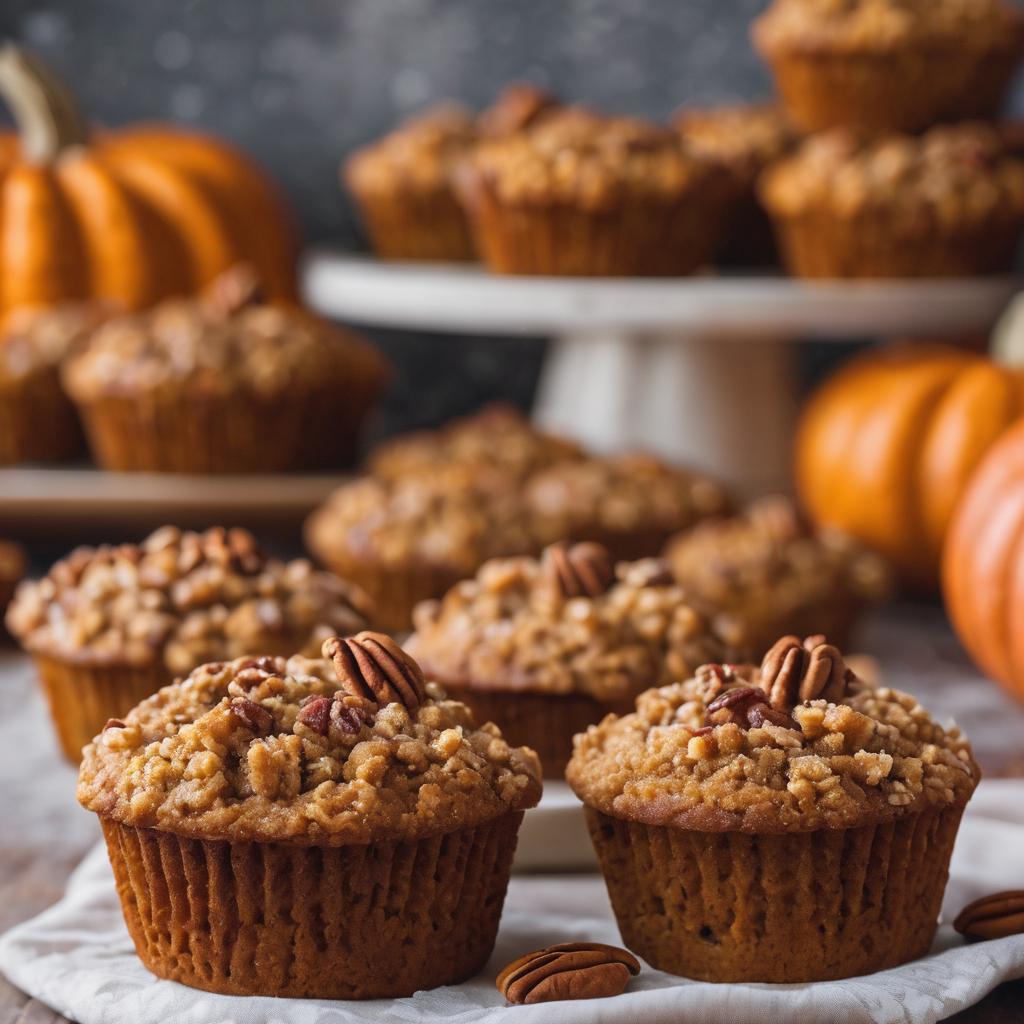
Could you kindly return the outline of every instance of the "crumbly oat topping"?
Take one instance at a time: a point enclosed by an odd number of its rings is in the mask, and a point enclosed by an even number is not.
[[[164,526],[138,545],[77,549],[40,580],[22,584],[5,617],[10,630],[31,653],[62,659],[147,665],[162,661],[170,674],[185,674],[203,662],[285,650],[316,654],[326,636],[356,632],[366,626],[367,600],[358,589],[328,573],[317,571],[304,559],[285,563],[265,556],[247,531],[216,528],[201,534]]]
[[[829,530],[814,531],[801,520],[791,502],[779,496],[757,500],[740,515],[705,521],[670,541],[665,554],[689,601],[715,620],[716,629],[737,648],[750,651],[752,638],[764,636],[767,626],[777,628],[808,609],[848,606],[851,613],[885,598],[890,590],[890,573],[883,560],[843,534]]]
[[[502,202],[528,205],[564,201],[590,210],[613,208],[628,199],[677,200],[721,174],[717,166],[689,152],[677,135],[649,122],[627,117],[603,117],[579,108],[566,108],[541,120],[534,128],[500,139],[483,141],[473,152],[460,176],[468,192],[479,186],[493,191]]]
[[[17,310],[6,319],[4,336],[0,340],[0,388],[17,383],[33,375],[55,371],[87,331],[99,322],[101,314],[99,309],[81,305],[68,305],[45,311],[29,309]]]
[[[865,214],[884,213],[896,231],[905,226],[921,230],[985,222],[994,216],[1024,217],[1024,163],[1006,154],[1004,143],[995,130],[979,123],[936,127],[920,136],[893,135],[871,142],[861,141],[852,133],[841,128],[812,137],[791,157],[771,167],[760,180],[761,195],[769,209],[777,215],[795,217],[810,211],[827,210],[839,217],[852,219]]]
[[[474,578],[460,582],[440,600],[421,603],[414,612],[414,633],[407,646],[429,674],[448,685],[502,691],[527,691],[554,694],[583,693],[605,703],[620,704],[645,688],[683,677],[706,659],[726,657],[727,649],[702,617],[684,602],[682,591],[673,583],[665,565],[655,558],[618,565],[614,584],[595,595],[567,595],[547,559],[519,557],[493,559],[482,566]]]
[[[513,406],[495,403],[472,415],[455,420],[438,430],[425,430],[404,435],[378,446],[368,461],[368,469],[372,474],[388,479],[395,479],[416,473],[433,473],[441,464],[498,471],[505,480],[519,480],[538,470],[559,462],[582,457],[581,449],[575,442],[538,430]]]
[[[766,47],[868,51],[885,51],[913,45],[955,45],[963,50],[1011,47],[1019,36],[1020,17],[1005,0],[776,0],[755,24],[754,33],[759,44]]]
[[[332,381],[339,385],[356,379],[364,389],[379,390],[387,374],[384,360],[373,348],[350,333],[297,308],[260,302],[254,276],[244,267],[236,267],[217,280],[198,298],[170,299],[147,311],[111,319],[94,332],[65,366],[65,384],[74,399],[86,401],[108,395],[134,395],[162,387],[181,388],[209,398],[242,393],[267,402],[284,398],[297,388],[321,390]]]
[[[926,808],[966,803],[980,776],[967,741],[954,725],[943,729],[910,695],[888,688],[871,686],[849,674],[841,704],[817,698],[795,705],[786,725],[767,718],[739,719],[733,713],[760,693],[759,707],[770,707],[761,671],[753,666],[703,665],[692,678],[641,694],[633,714],[610,717],[577,737],[566,779],[583,801],[614,817],[696,830],[776,833],[850,827],[897,818]]]
[[[126,824],[203,838],[239,841],[284,841],[320,845],[357,844],[389,839],[412,839],[476,825],[536,804],[541,793],[539,760],[529,748],[510,748],[493,723],[477,728],[464,704],[447,699],[437,684],[427,683],[425,702],[411,712],[400,701],[381,705],[341,690],[329,660],[294,658],[248,658],[206,665],[140,704],[121,722],[111,723],[84,751],[77,796],[88,809]]]

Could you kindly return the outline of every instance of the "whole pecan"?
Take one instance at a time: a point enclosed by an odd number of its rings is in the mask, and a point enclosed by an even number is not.
[[[274,719],[271,713],[261,705],[245,698],[238,697],[232,700],[230,706],[231,713],[247,728],[260,735],[265,735],[269,733],[274,723]]]
[[[970,942],[1001,938],[1011,935],[1024,933],[1024,890],[1008,890],[983,897],[967,905],[955,919],[953,927]]]
[[[788,712],[798,704],[817,699],[824,699],[833,703],[841,702],[846,692],[847,683],[852,675],[847,669],[840,651],[819,634],[802,640],[794,636],[784,636],[765,654],[761,667],[761,684],[768,695],[771,706],[780,711]]]
[[[387,635],[370,631],[364,631],[350,638],[332,637],[325,641],[322,648],[323,655],[333,661],[336,673],[345,692],[382,704],[401,702],[411,711],[425,701],[425,679],[419,665]]]
[[[565,597],[597,597],[606,591],[614,580],[614,567],[610,553],[602,545],[590,542],[571,544],[567,542],[559,542],[546,548],[543,555],[543,562],[546,576]]]
[[[606,997],[621,994],[632,976],[639,974],[640,965],[637,959],[626,950],[608,945],[586,942],[570,942],[552,946],[526,954],[506,966],[496,978],[496,987],[511,1004],[531,1004],[548,1001]]]

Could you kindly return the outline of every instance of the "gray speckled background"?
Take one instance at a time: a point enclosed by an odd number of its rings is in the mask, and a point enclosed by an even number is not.
[[[682,103],[761,97],[771,86],[748,41],[747,27],[768,0],[1,0],[0,34],[21,39],[45,57],[69,80],[94,118],[112,125],[138,119],[171,119],[219,132],[257,154],[282,181],[299,210],[309,239],[334,239],[357,245],[358,227],[336,180],[340,155],[383,132],[400,117],[438,98],[455,97],[477,107],[485,105],[506,80],[526,77],[570,99],[588,101],[608,109],[663,117]],[[452,338],[442,350],[412,334],[374,331],[375,338],[401,370],[378,429],[434,422],[496,396],[529,404],[543,344]]]

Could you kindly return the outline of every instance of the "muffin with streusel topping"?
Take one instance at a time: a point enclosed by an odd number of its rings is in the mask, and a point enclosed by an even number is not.
[[[732,198],[727,174],[716,164],[690,152],[674,133],[638,119],[604,117],[576,108],[564,108],[523,131],[498,139],[481,142],[456,168],[457,193],[469,217],[482,260],[495,272],[517,274],[587,276],[672,276],[692,273],[711,256]]]
[[[511,748],[494,725],[477,726],[467,707],[447,697],[390,638],[377,633],[325,640],[322,659],[259,657],[203,665],[106,727],[83,754],[78,799],[101,820],[126,922],[139,956],[153,974],[201,989],[227,994],[343,999],[396,998],[467,979],[481,969],[493,948],[522,813],[540,799],[539,764],[532,750]]]
[[[759,499],[737,516],[706,520],[671,540],[664,554],[689,603],[713,620],[717,631],[735,647],[760,657],[782,633],[824,634],[841,647],[845,642],[851,627],[863,611],[886,598],[891,589],[891,572],[882,558],[840,532],[810,529],[787,498],[776,496]]]
[[[625,944],[658,969],[706,981],[799,983],[861,975],[888,968],[926,954],[933,939],[960,817],[980,777],[967,741],[954,726],[940,727],[909,694],[861,682],[845,665],[839,650],[818,636],[802,641],[791,635],[778,640],[758,668],[708,663],[688,680],[642,693],[632,714],[608,718],[577,738],[566,778],[585,805],[591,835]]]
[[[894,131],[920,131],[939,121],[992,117],[997,113],[1024,50],[1024,16],[1004,0],[776,0],[754,25],[753,35],[758,48],[770,64],[789,116],[802,132],[815,132],[844,125],[871,136]]]
[[[239,266],[221,276],[200,297],[168,300],[148,311],[112,319],[90,335],[64,367],[64,384],[80,410],[95,459],[106,469],[203,473],[274,472],[319,467],[335,468],[351,460],[362,423],[383,389],[388,375],[385,360],[367,342],[302,310],[261,301],[257,280],[248,268]]]
[[[560,778],[570,755],[573,735],[610,712],[627,710],[639,691],[684,677],[707,659],[735,658],[743,653],[724,644],[705,618],[688,605],[665,564],[653,558],[614,566],[610,553],[596,543],[550,545],[541,558],[497,558],[484,564],[474,578],[457,584],[441,600],[422,603],[414,612],[415,631],[407,646],[429,674],[467,703],[480,720],[495,720],[512,743],[526,742],[539,752],[545,775]]]
[[[978,123],[933,129],[919,137],[893,136],[869,143],[842,129],[809,139],[794,156],[773,166],[760,180],[759,193],[775,224],[785,262],[795,275],[811,278],[959,277],[998,272],[1009,269],[1024,220],[1024,162],[1009,155],[996,130]]]
[[[360,590],[329,573],[314,570],[307,560],[284,562],[265,556],[248,531],[217,528],[199,534],[164,526],[138,545],[76,549],[40,580],[22,584],[6,613],[6,625],[34,660],[64,753],[72,761],[109,718],[120,716],[145,697],[204,662],[253,654],[315,653],[326,636],[357,631],[367,625],[370,604]]]

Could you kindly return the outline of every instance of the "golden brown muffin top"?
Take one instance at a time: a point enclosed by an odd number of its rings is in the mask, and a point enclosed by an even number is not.
[[[576,442],[537,430],[514,406],[494,403],[469,416],[454,420],[440,429],[419,431],[401,436],[379,445],[371,454],[366,468],[373,474],[388,480],[419,473],[432,473],[441,467],[454,466],[497,470],[507,479],[520,479],[539,469],[561,461],[581,457],[582,451]]]
[[[533,128],[506,137],[482,142],[456,172],[461,196],[472,205],[485,190],[502,202],[527,205],[566,202],[591,210],[609,209],[631,199],[674,201],[711,181],[720,182],[722,173],[717,166],[690,153],[674,133],[649,122],[627,117],[603,117],[579,108],[565,108],[540,120]]]
[[[741,186],[749,187],[763,169],[791,151],[796,141],[796,136],[781,107],[770,103],[758,104],[740,104],[710,108],[684,108],[675,115],[672,124],[696,154],[724,165]]]
[[[815,531],[802,521],[790,500],[777,496],[759,499],[738,516],[706,520],[670,541],[665,556],[690,602],[713,618],[717,630],[740,650],[751,650],[746,635],[758,631],[759,623],[785,621],[787,617],[809,607],[842,603],[854,608],[883,600],[890,591],[890,573],[883,559],[839,532],[828,530]]]
[[[365,628],[369,601],[357,588],[328,573],[314,570],[307,560],[284,562],[264,556],[247,530],[215,528],[202,533],[184,532],[169,525],[157,530],[141,543],[78,549],[52,567],[43,579],[22,584],[7,612],[6,623],[12,634],[32,653],[62,660],[146,666],[162,662],[171,674],[184,674],[206,661],[288,650],[316,653],[326,635]]]
[[[539,535],[548,539],[569,538],[587,539],[589,533],[595,536],[644,531],[671,533],[688,527],[705,517],[722,513],[728,506],[728,497],[719,483],[701,473],[673,466],[650,454],[634,452],[610,457],[595,457],[557,465],[533,475],[526,488],[525,500]]]
[[[0,340],[0,387],[21,381],[33,374],[55,370],[87,332],[101,320],[100,308],[82,304],[57,307],[50,310],[22,309],[10,314],[4,322],[4,333]]]
[[[943,44],[968,49],[1019,47],[1022,20],[1019,12],[1002,0],[775,0],[771,7],[755,22],[753,32],[758,45],[764,49],[795,49],[864,52],[898,50],[912,44]]]
[[[484,564],[474,578],[458,583],[441,600],[422,602],[413,613],[415,632],[408,647],[429,673],[447,685],[508,692],[523,691],[551,694],[581,693],[606,703],[629,701],[641,690],[682,677],[708,658],[723,658],[727,649],[712,632],[705,619],[688,606],[663,562],[653,559],[613,566],[610,554],[597,543],[557,544],[549,547],[541,558],[497,558]]]
[[[420,838],[478,825],[537,804],[541,790],[539,760],[531,749],[509,747],[493,723],[477,728],[468,707],[448,699],[436,684],[424,681],[415,664],[386,636],[364,633],[346,640],[335,638],[323,647],[334,659],[252,657],[205,665],[138,705],[121,721],[112,721],[84,751],[77,796],[87,809],[125,824],[213,840],[277,842],[330,846]],[[377,686],[389,676],[398,680],[403,690],[378,695]]]
[[[954,725],[947,729],[935,723],[913,697],[889,688],[868,686],[846,668],[838,651],[818,636],[803,642],[786,636],[771,650],[760,668],[714,664],[702,666],[693,678],[641,694],[634,713],[610,717],[577,737],[566,779],[585,803],[617,818],[695,830],[778,833],[854,827],[891,820],[930,808],[965,804],[980,778],[967,741]]]
[[[263,401],[290,395],[294,388],[324,387],[326,382],[344,383],[356,379],[364,387],[378,388],[386,375],[386,364],[377,351],[354,335],[297,308],[261,303],[255,278],[247,268],[239,266],[221,276],[198,297],[170,299],[147,311],[111,319],[94,331],[64,367],[64,381],[73,398],[87,401],[103,395],[133,395],[164,387],[180,388],[208,397],[242,393]]]
[[[979,123],[936,127],[920,136],[892,135],[876,141],[864,141],[842,128],[810,138],[793,156],[771,167],[760,180],[761,197],[772,213],[786,217],[827,208],[837,217],[854,218],[867,213],[884,213],[895,227],[913,225],[923,228],[983,222],[997,213],[1014,218],[1024,215],[1024,162],[1005,155],[1004,144],[995,130]]]
[[[379,140],[353,153],[345,163],[345,175],[350,186],[357,190],[374,191],[389,191],[397,186],[424,189],[447,189],[453,163],[463,156],[476,139],[477,133],[475,121],[471,114],[461,106],[450,103],[441,103],[407,120]]]

